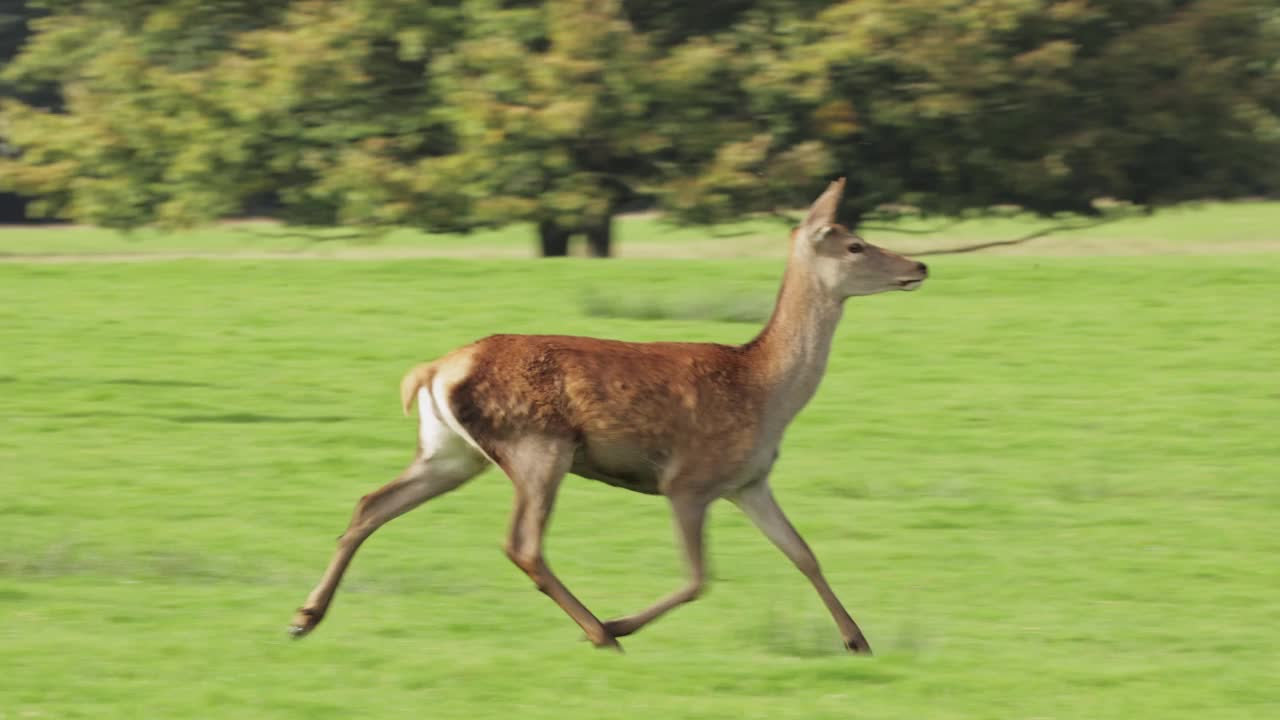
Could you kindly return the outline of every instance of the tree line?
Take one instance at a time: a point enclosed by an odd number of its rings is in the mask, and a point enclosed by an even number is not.
[[[947,214],[1011,205],[1044,215],[1097,212],[1101,199],[1150,207],[1193,200],[1274,194],[1280,186],[1280,6],[1270,0],[497,0],[29,0],[0,13],[0,187],[31,199],[30,213],[111,227],[185,226],[261,210],[296,224],[459,231],[520,221],[537,226],[544,254],[564,254],[572,235],[585,235],[594,254],[609,254],[613,217],[628,209],[657,207],[680,222],[708,223],[801,205],[834,174],[849,177],[843,219],[851,224],[900,209]]]

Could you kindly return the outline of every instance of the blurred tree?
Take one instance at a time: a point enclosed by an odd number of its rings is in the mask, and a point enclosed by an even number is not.
[[[693,143],[704,128],[715,138],[679,158],[691,172],[671,185],[666,202],[677,218],[695,223],[729,219],[751,210],[798,205],[818,188],[814,175],[831,171],[850,177],[841,218],[854,225],[869,213],[890,214],[900,205],[945,215],[1012,204],[1044,215],[1098,212],[1097,200],[1110,199],[1151,206],[1201,198],[1224,198],[1276,192],[1280,185],[1280,6],[1268,0],[845,0],[804,6],[760,4],[738,14],[731,30],[675,48],[664,67],[663,95],[684,105],[672,119],[691,130],[676,146]]]
[[[1095,213],[1094,201],[1106,197],[1146,205],[1256,194],[1280,186],[1280,11],[1272,0],[973,0],[848,0],[831,6],[814,19],[815,28],[841,28],[837,33],[814,32],[814,40],[792,48],[792,57],[820,56],[830,86],[811,110],[811,134],[828,140],[851,175],[849,214],[867,213],[884,203],[904,203],[943,214],[1010,203],[1045,215],[1060,212]]]
[[[449,152],[452,142],[425,74],[431,57],[457,33],[456,12],[445,4],[365,0],[337,4],[320,1],[161,0],[112,3],[47,1],[54,14],[40,21],[36,39],[5,73],[16,81],[54,80],[64,91],[68,112],[55,114],[11,102],[4,106],[6,124],[23,157],[0,167],[2,182],[40,198],[37,210],[116,228],[146,223],[188,225],[231,215],[262,194],[275,195],[286,220],[316,224],[457,226],[457,214],[449,209],[450,188],[431,173],[412,174],[420,167],[387,167],[387,157],[410,157],[420,162]],[[428,203],[384,202],[386,184],[407,185],[410,196],[437,189]]]
[[[68,97],[67,114],[52,114],[10,102],[4,112],[23,157],[4,166],[4,183],[41,197],[41,211],[109,226],[198,223],[233,213],[258,196],[275,195],[286,220],[316,224],[338,223],[376,227],[402,225],[451,230],[526,220],[538,225],[544,254],[565,254],[571,233],[585,232],[593,255],[610,254],[613,215],[627,203],[656,196],[678,209],[692,207],[690,171],[727,177],[775,151],[758,121],[742,117],[741,70],[732,56],[743,42],[693,39],[673,53],[670,46],[687,38],[683,30],[726,31],[749,3],[724,16],[674,5],[650,17],[657,45],[636,30],[618,2],[482,0],[450,4],[363,0],[348,3],[157,0],[110,3],[44,0],[53,15],[7,76],[22,81],[54,80]],[[735,179],[751,198],[762,197],[750,172]],[[823,166],[809,167],[806,181],[820,176]],[[717,219],[716,212],[690,213],[696,219]]]
[[[451,48],[462,34],[460,2],[421,3],[416,0],[355,0],[342,4],[294,1],[281,24],[241,36],[238,52],[225,58],[218,71],[227,91],[226,103],[240,114],[238,120],[271,147],[262,149],[272,168],[259,187],[278,190],[287,220],[311,224],[340,224],[374,229],[400,225],[452,231],[471,227],[470,211],[461,178],[456,141],[441,94],[429,71],[434,59]]]
[[[652,0],[482,0],[423,3],[416,0],[120,0],[42,0],[35,38],[0,77],[15,87],[52,84],[65,100],[65,113],[10,100],[3,105],[0,130],[21,156],[0,162],[0,185],[36,196],[47,213],[105,225],[188,224],[233,214],[257,198],[272,197],[284,219],[299,223],[459,230],[523,220],[538,226],[544,254],[565,254],[570,234],[586,232],[593,255],[609,255],[614,213],[637,202],[657,202],[679,221],[712,222],[805,203],[831,174],[848,175],[847,221],[903,205],[946,214],[1010,203],[1044,214],[1095,211],[1100,197],[1150,205],[1275,191],[1280,185],[1280,14],[1273,0],[718,0],[702,4]]]
[[[20,51],[30,34],[30,24],[39,10],[26,1],[9,4],[0,8],[0,68],[6,66]],[[23,95],[17,85],[10,80],[0,76],[0,97],[10,97]]]
[[[459,154],[468,170],[467,182],[477,221],[485,224],[527,220],[537,224],[543,255],[567,255],[570,234],[585,232],[591,254],[603,258],[611,253],[612,219],[620,205],[639,192],[638,184],[653,176],[653,155],[664,143],[647,123],[654,97],[649,63],[654,59],[653,49],[622,16],[615,0],[551,0],[543,3],[473,2],[466,5],[467,38],[435,65],[459,139]]]
[[[30,24],[42,11],[29,2],[21,1],[7,4],[0,8],[0,99],[14,98],[39,107],[56,107],[58,103],[57,86],[50,83],[39,83],[21,84],[9,81],[2,71],[19,52],[30,35]],[[0,192],[0,222],[17,222],[25,219],[26,199],[16,193]],[[0,128],[0,157],[12,156],[15,151],[6,141],[2,128]]]
[[[21,158],[0,165],[0,182],[35,198],[34,209],[38,214],[67,217],[113,227],[126,227],[152,220],[207,219],[233,212],[240,194],[231,168],[238,154],[242,161],[248,140],[229,130],[225,110],[211,99],[208,68],[230,44],[241,24],[230,21],[253,8],[266,19],[271,5],[227,1],[219,13],[197,2],[78,2],[67,0],[31,2],[49,13],[31,23],[36,34],[20,56],[5,68],[4,78],[18,85],[56,84],[61,89],[64,111],[54,112],[11,101],[3,105],[6,134],[21,151]]]
[[[750,212],[806,205],[814,189],[839,169],[826,139],[811,132],[810,116],[828,88],[820,60],[804,52],[810,37],[814,35],[813,12],[825,3],[764,1],[735,16],[733,25],[708,36],[699,36],[669,50],[655,68],[657,94],[661,98],[651,121],[669,144],[662,156],[663,175],[656,189],[663,205],[678,222],[706,223],[737,219]]]

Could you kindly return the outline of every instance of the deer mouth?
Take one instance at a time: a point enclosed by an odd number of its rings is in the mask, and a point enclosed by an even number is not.
[[[924,280],[923,278],[918,278],[916,279],[912,279],[898,280],[896,284],[901,290],[910,291],[917,289],[923,284]]]

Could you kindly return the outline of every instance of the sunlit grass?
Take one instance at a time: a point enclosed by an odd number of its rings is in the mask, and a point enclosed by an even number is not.
[[[753,325],[674,317],[679,300],[772,297],[782,268],[775,260],[489,262],[449,260],[0,265],[0,518],[6,533],[0,556],[0,716],[63,718],[617,718],[1266,718],[1280,713],[1275,677],[1280,605],[1276,590],[1280,381],[1280,255],[1134,258],[937,257],[924,290],[851,300],[824,386],[787,435],[774,482],[781,500],[879,653],[869,660],[837,653],[838,633],[805,580],[728,505],[715,507],[709,532],[713,582],[708,595],[626,641],[626,656],[593,652],[572,623],[501,554],[511,488],[494,471],[386,527],[363,548],[327,621],[306,642],[287,641],[284,627],[320,574],[356,500],[396,474],[414,451],[414,424],[399,415],[397,381],[409,365],[491,332],[583,333],[628,339],[746,341]],[[601,616],[631,612],[679,586],[682,572],[663,501],[570,478],[553,519],[548,558],[568,585]],[[659,319],[592,316],[584,288],[601,303],[670,297]]]
[[[891,222],[869,222],[864,233],[873,241],[906,251],[939,250],[986,242],[1014,240],[1048,228],[1058,228],[1053,234],[1022,245],[991,251],[1006,254],[1144,254],[1280,251],[1280,202],[1258,202],[1204,203],[1160,210],[1151,216],[1130,215],[1105,223],[1069,218],[1046,219],[1028,215],[975,217],[959,220],[948,218],[905,218]],[[359,257],[364,258],[418,256],[471,257],[531,257],[537,252],[533,228],[524,223],[466,234],[432,234],[402,229],[374,236],[343,229],[292,228],[252,221],[184,232],[163,232],[145,229],[129,233],[86,227],[10,227],[0,230],[0,255],[143,255],[170,254]],[[622,257],[658,258],[667,257],[783,257],[789,226],[778,218],[757,218],[710,228],[677,226],[656,215],[624,217],[617,222],[617,253]],[[580,237],[570,248],[574,254],[586,253]]]

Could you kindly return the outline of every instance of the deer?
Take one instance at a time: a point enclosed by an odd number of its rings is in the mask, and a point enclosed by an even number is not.
[[[832,181],[791,233],[789,256],[772,315],[758,335],[743,345],[688,342],[632,342],[577,336],[500,334],[488,336],[409,370],[400,386],[405,415],[418,405],[418,448],[411,463],[396,479],[360,499],[324,575],[291,621],[290,633],[305,637],[321,622],[358,547],[384,524],[432,499],[455,490],[493,464],[514,484],[513,508],[504,548],[507,557],[571,618],[595,647],[622,650],[618,639],[635,633],[677,606],[696,600],[707,586],[703,531],[708,509],[716,500],[729,499],[805,575],[830,613],[849,652],[870,654],[871,645],[827,582],[814,554],[777,503],[769,481],[785,429],[814,395],[825,372],[834,335],[848,297],[918,289],[929,275],[927,265],[874,245],[835,221],[846,180]],[[683,587],[634,614],[601,621],[554,574],[541,548],[559,488],[568,473],[634,492],[666,498],[688,573]]]

